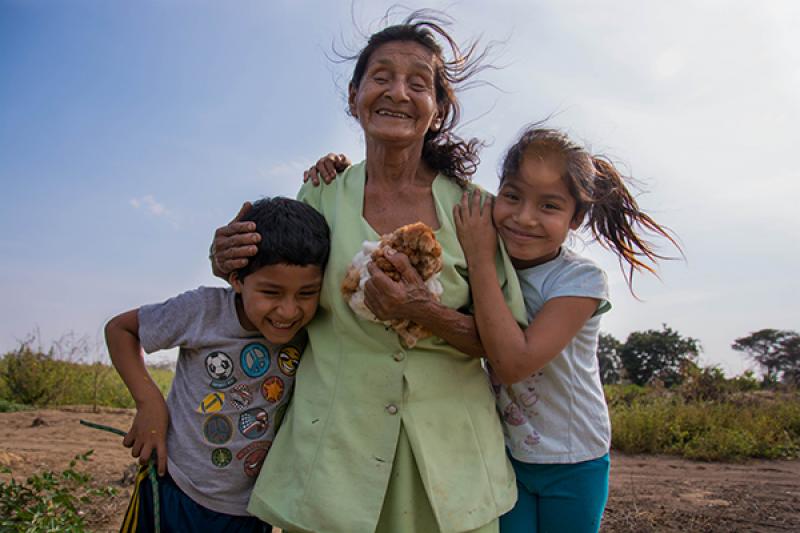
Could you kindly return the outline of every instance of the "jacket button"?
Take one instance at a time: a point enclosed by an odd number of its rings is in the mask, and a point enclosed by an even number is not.
[[[398,362],[403,361],[405,358],[405,352],[399,351],[393,354],[393,359]]]
[[[386,406],[386,410],[389,414],[393,415],[397,414],[398,410],[397,406],[393,404],[390,404]]]

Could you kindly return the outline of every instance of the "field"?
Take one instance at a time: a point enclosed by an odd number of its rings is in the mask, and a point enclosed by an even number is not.
[[[751,460],[739,463],[698,462],[662,455],[628,455],[614,452],[612,456],[611,493],[603,528],[603,532],[744,531],[800,531],[800,460]],[[94,453],[82,468],[92,475],[97,485],[117,487],[117,496],[96,499],[80,508],[92,531],[116,531],[128,499],[133,461],[118,436],[81,426],[78,422],[81,418],[124,429],[128,428],[134,414],[131,410],[101,408],[100,413],[93,413],[91,408],[63,408],[0,413],[0,466],[10,467],[18,481],[35,472],[65,469],[72,457],[92,449]],[[8,481],[10,474],[0,474],[0,481]]]

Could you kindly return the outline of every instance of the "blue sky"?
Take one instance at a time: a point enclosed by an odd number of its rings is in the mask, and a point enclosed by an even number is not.
[[[357,1],[142,2],[0,0],[0,348],[4,353],[37,327],[46,343],[69,331],[98,340],[105,321],[118,312],[204,284],[216,284],[205,259],[213,231],[233,216],[243,200],[278,194],[294,195],[304,167],[328,151],[343,151],[360,160],[364,149],[357,124],[345,114],[344,87],[352,65],[330,62],[331,43],[362,43],[354,21],[363,30],[373,29],[390,3]],[[635,287],[642,301],[630,297],[614,257],[593,245],[579,248],[602,263],[610,274],[614,310],[605,317],[604,329],[622,339],[631,331],[668,325],[703,342],[705,361],[737,374],[750,364],[729,348],[734,339],[765,327],[800,330],[796,200],[800,195],[796,155],[800,107],[800,38],[791,26],[800,16],[795,2],[693,1],[519,1],[405,2],[406,6],[444,8],[456,20],[451,30],[460,41],[475,37],[504,41],[492,63],[504,66],[483,76],[494,85],[463,92],[464,134],[489,141],[476,181],[494,191],[498,158],[524,124],[544,118],[623,164],[647,189],[639,202],[680,236],[688,259],[662,264],[659,279],[640,277]]]

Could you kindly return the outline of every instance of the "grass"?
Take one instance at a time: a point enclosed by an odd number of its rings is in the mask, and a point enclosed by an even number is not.
[[[611,386],[606,389],[611,412],[613,448],[626,453],[661,453],[677,455],[693,459],[735,461],[747,458],[793,458],[800,456],[800,394],[796,391],[779,392],[765,391],[731,393],[720,399],[700,400],[687,400],[678,391]]]

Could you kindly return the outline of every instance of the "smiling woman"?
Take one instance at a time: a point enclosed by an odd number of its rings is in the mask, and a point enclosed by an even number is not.
[[[438,21],[413,15],[402,24],[388,27],[372,36],[357,58],[348,93],[349,111],[365,132],[366,160],[348,169],[331,184],[318,188],[307,182],[298,197],[324,215],[331,228],[331,257],[325,272],[318,314],[308,327],[309,343],[299,365],[293,404],[271,449],[251,498],[249,512],[289,531],[482,531],[498,531],[497,517],[512,507],[517,494],[489,384],[480,362],[483,351],[473,317],[459,312],[471,305],[465,259],[456,236],[452,212],[476,167],[478,140],[464,141],[454,134],[460,114],[454,88],[479,70],[481,56],[473,45],[463,52]],[[404,349],[395,333],[376,323],[358,319],[341,296],[340,285],[355,254],[366,240],[375,240],[401,226],[421,221],[434,229],[443,255],[441,303],[433,298],[405,255],[397,253],[389,259],[403,276],[398,282],[376,271],[364,289],[366,306],[381,320],[412,320],[435,335]],[[214,269],[218,274],[239,267],[258,238],[246,223],[236,221],[218,230],[214,243]],[[509,305],[521,319],[525,318],[519,287],[507,256],[498,250],[495,265]],[[437,39],[444,40],[451,56],[448,60]]]

